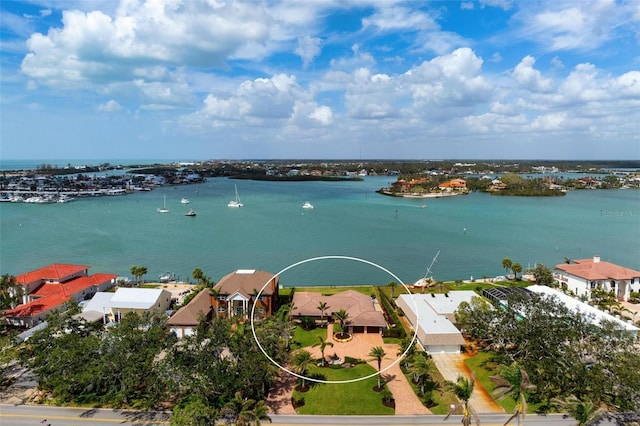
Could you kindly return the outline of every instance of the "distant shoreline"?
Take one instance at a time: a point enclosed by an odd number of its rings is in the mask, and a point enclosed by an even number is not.
[[[456,196],[465,195],[469,194],[471,192],[457,192],[445,193],[447,192],[439,193],[393,193],[389,191],[385,191],[384,188],[376,191],[378,193],[382,195],[394,197],[399,198],[424,199],[429,198],[440,198]]]
[[[230,176],[229,179],[252,180],[259,181],[282,182],[286,182],[323,181],[335,182],[336,181],[362,181],[365,180],[361,177],[354,176],[352,177],[330,176],[299,175],[289,176],[280,176],[258,175],[242,175]]]

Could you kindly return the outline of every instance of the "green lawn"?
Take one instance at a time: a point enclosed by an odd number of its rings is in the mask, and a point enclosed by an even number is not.
[[[294,333],[293,341],[291,343],[292,349],[296,349],[311,346],[319,342],[318,336],[321,336],[327,339],[327,329],[318,327],[312,330],[307,331],[303,329],[299,326],[296,326]],[[329,353],[332,347],[328,347],[325,353]]]
[[[490,380],[490,376],[498,374],[499,372],[500,365],[496,354],[492,352],[479,352],[472,357],[465,359],[465,363],[474,374],[477,381],[481,383],[486,390],[491,394],[495,387],[494,383]],[[507,413],[513,413],[516,402],[512,397],[508,396],[496,401],[500,406],[504,408]],[[537,411],[541,404],[527,404],[527,413],[534,413]]]
[[[382,392],[376,392],[372,389],[378,384],[375,376],[371,378],[350,383],[330,384],[314,384],[309,391],[304,393],[294,392],[294,396],[303,396],[306,404],[296,409],[298,414],[315,415],[394,415],[394,409],[382,405]],[[367,364],[360,364],[352,368],[342,368],[338,369],[328,368],[312,367],[306,375],[310,377],[320,374],[330,381],[339,381],[350,380],[367,376],[374,373],[375,369]]]

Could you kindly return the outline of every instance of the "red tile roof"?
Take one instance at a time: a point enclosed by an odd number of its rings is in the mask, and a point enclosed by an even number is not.
[[[90,287],[99,285],[111,280],[117,278],[117,274],[96,274],[91,276],[85,276],[79,277],[61,284],[46,283],[41,286],[35,291],[31,293],[31,295],[43,297],[51,294],[62,293],[68,295],[72,295]]]
[[[556,268],[567,273],[587,280],[605,280],[609,279],[618,280],[625,280],[640,277],[640,271],[635,270],[604,261],[600,261],[596,262],[592,259],[575,260],[570,264],[562,264],[556,265]]]
[[[51,280],[58,281],[68,276],[82,272],[89,269],[90,266],[65,264],[52,264],[42,268],[16,276],[16,281],[21,284],[26,284],[40,280]]]
[[[3,317],[14,318],[33,317],[54,308],[72,298],[61,293],[56,293],[38,299],[25,304],[20,305],[13,309],[10,309],[3,312]]]

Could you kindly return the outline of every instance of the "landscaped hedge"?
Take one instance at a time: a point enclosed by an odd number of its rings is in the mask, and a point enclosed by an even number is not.
[[[390,326],[389,328],[387,328],[383,334],[383,337],[387,337],[402,338],[406,337],[406,333],[403,326],[398,317],[394,308],[395,302],[389,298],[385,292],[384,292],[379,288],[377,288],[379,298],[385,317]],[[393,324],[396,327],[391,327]]]

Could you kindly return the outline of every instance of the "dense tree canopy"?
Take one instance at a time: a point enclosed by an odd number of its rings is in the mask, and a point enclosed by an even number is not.
[[[595,325],[590,317],[569,309],[555,298],[514,294],[507,299],[508,309],[496,308],[476,298],[470,303],[462,303],[456,314],[456,318],[463,331],[505,357],[508,363],[515,361],[528,373],[531,383],[537,389],[531,394],[539,401],[548,403],[554,398],[565,398],[572,395],[583,401],[605,404],[612,409],[624,411],[637,410],[640,406],[640,371],[635,367],[640,361],[640,353],[634,336],[613,323],[605,322]]]
[[[262,401],[276,378],[277,369],[264,355],[256,344],[250,326],[227,319],[215,319],[212,324],[201,323],[197,334],[178,341],[173,333],[168,333],[164,316],[149,314],[140,316],[133,313],[124,315],[121,322],[109,328],[75,319],[70,312],[50,314],[47,328],[34,334],[22,354],[22,361],[35,373],[42,389],[59,403],[142,408],[156,407],[165,402],[175,403],[175,420],[177,424],[210,424],[212,416],[218,416],[239,391],[246,400]],[[256,334],[264,350],[277,362],[283,364],[288,361],[287,343],[289,330],[287,322],[273,318],[256,324]],[[251,408],[259,412],[263,408],[257,404]]]

